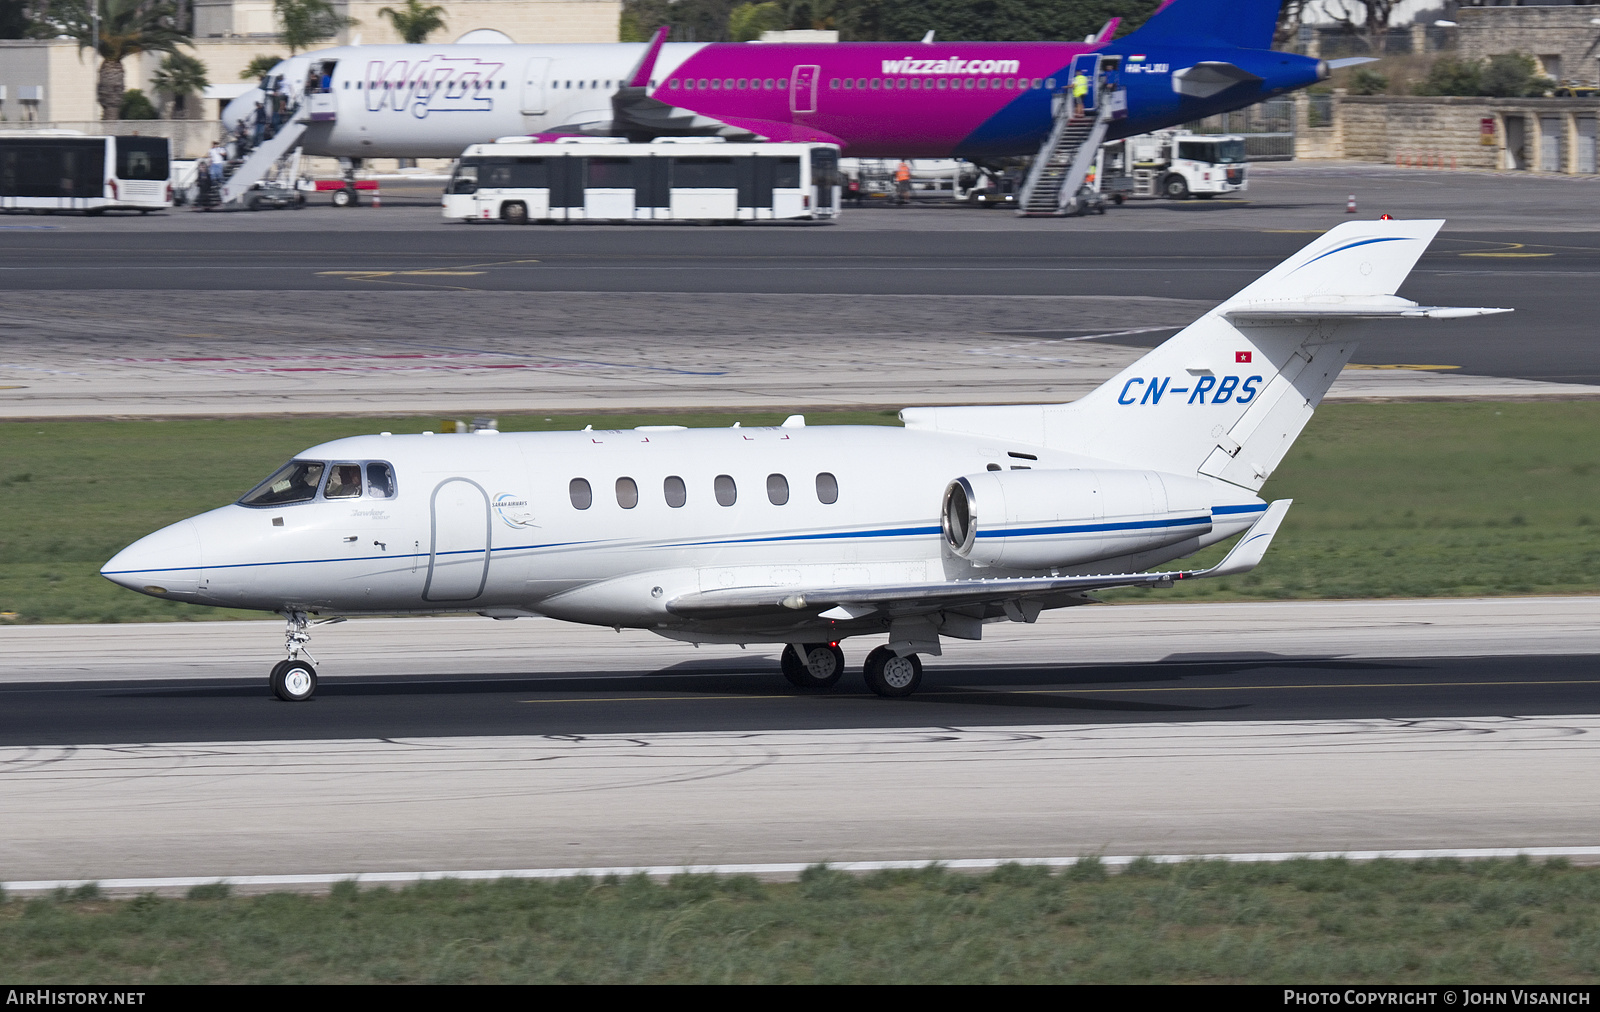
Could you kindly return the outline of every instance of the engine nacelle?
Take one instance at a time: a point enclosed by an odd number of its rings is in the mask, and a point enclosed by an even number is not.
[[[979,473],[957,478],[946,488],[941,514],[942,533],[952,552],[979,565],[1029,569],[1073,566],[1175,544],[1211,532],[1214,489],[1202,480],[1153,471],[1066,469],[1030,469]]]

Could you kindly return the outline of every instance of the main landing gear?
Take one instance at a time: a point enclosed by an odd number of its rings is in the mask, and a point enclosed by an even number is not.
[[[843,652],[836,643],[787,645],[781,655],[782,672],[787,680],[798,688],[808,690],[826,689],[837,683],[843,674],[845,663]],[[920,685],[923,665],[915,654],[899,655],[886,646],[880,646],[868,654],[864,662],[863,673],[867,686],[877,695],[888,698],[904,698],[914,693]]]
[[[299,702],[308,700],[314,695],[317,685],[317,671],[310,660],[300,659],[301,652],[311,659],[307,645],[310,639],[309,627],[312,623],[304,611],[286,611],[285,649],[289,656],[272,668],[269,678],[272,693],[280,700],[287,702]]]

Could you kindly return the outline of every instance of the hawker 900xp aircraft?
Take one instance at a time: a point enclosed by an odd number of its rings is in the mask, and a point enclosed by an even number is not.
[[[783,643],[782,672],[800,688],[831,687],[846,667],[840,641],[859,635],[884,639],[864,660],[865,682],[881,696],[908,696],[921,681],[919,654],[939,654],[942,637],[977,640],[989,621],[1032,622],[1042,610],[1089,603],[1091,590],[1238,574],[1258,564],[1290,505],[1256,496],[1351,355],[1367,321],[1479,315],[1507,310],[1423,307],[1394,294],[1443,222],[1383,220],[1347,223],[1331,230],[1088,395],[1068,405],[906,408],[903,427],[807,426],[799,415],[773,427],[356,436],[308,448],[234,504],[179,522],[130,545],[105,565],[102,575],[126,587],[169,600],[283,612],[288,622],[287,657],[271,671],[271,688],[283,700],[304,700],[316,690],[317,673],[304,657],[310,616],[467,612],[498,618],[539,615],[602,626],[641,628],[685,642]],[[1202,571],[1144,572],[1240,533],[1242,537],[1220,564]]]

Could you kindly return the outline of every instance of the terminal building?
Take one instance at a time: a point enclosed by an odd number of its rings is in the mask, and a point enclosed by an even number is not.
[[[272,0],[193,0],[194,24],[193,45],[183,50],[203,63],[211,86],[199,102],[189,98],[187,115],[179,120],[139,121],[125,129],[172,136],[176,148],[194,150],[195,138],[201,138],[201,149],[214,140],[221,107],[252,85],[238,76],[257,56],[288,56],[288,49],[278,39]],[[98,132],[104,130],[95,96],[97,58],[70,39],[0,40],[0,130],[54,127]],[[617,42],[622,0],[435,0],[444,10],[445,27],[429,41],[452,42],[473,31],[494,31],[518,43]],[[395,0],[334,0],[335,11],[357,22],[317,47],[403,42],[379,10]],[[165,54],[151,53],[125,59],[126,88],[139,88],[168,115],[172,114],[150,83]]]

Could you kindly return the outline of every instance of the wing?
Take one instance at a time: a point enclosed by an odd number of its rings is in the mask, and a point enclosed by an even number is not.
[[[703,619],[755,614],[778,609],[819,611],[822,618],[848,620],[883,611],[898,615],[930,612],[949,607],[979,605],[1016,606],[1019,602],[1125,586],[1169,586],[1175,581],[1235,575],[1251,570],[1261,561],[1293,500],[1275,500],[1219,564],[1206,570],[1058,577],[971,579],[899,584],[818,587],[740,587],[712,590],[679,596],[666,604],[669,612],[687,618]]]

